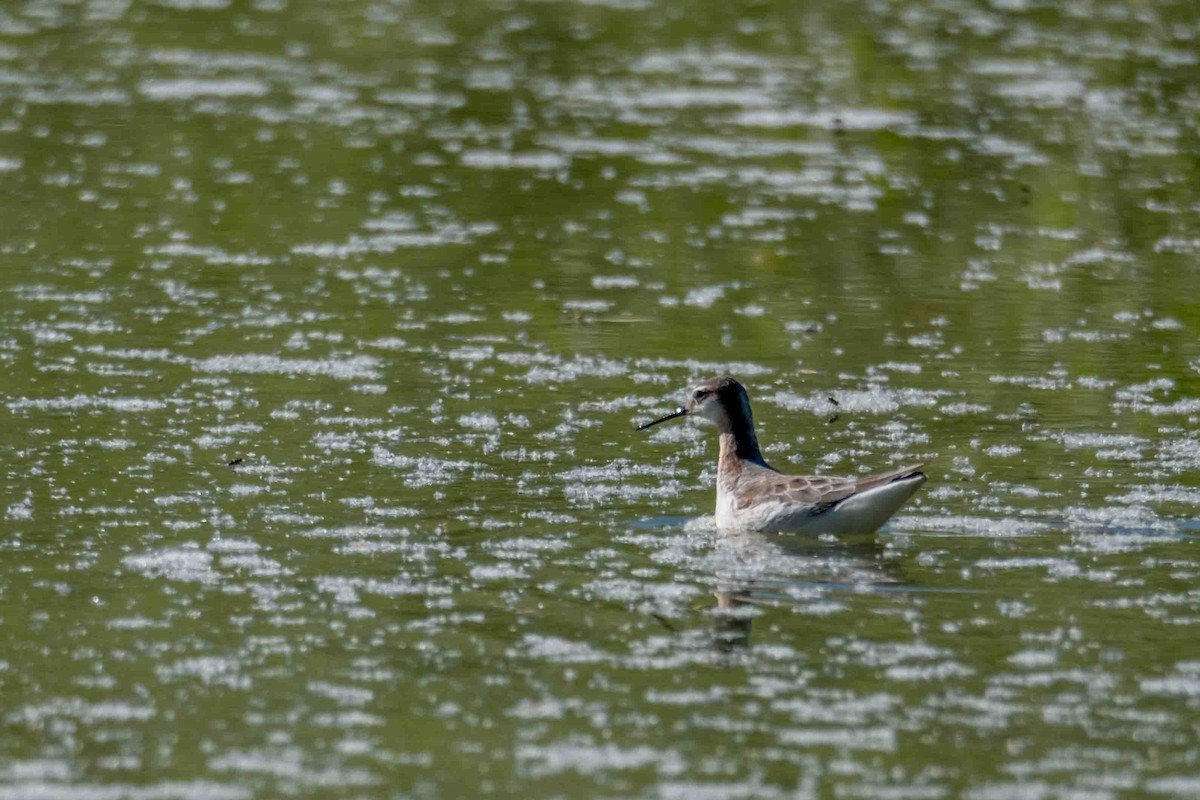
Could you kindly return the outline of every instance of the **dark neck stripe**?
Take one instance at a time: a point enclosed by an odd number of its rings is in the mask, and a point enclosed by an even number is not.
[[[758,444],[748,401],[745,396],[740,394],[732,400],[737,405],[732,409],[727,406],[723,409],[725,413],[721,432],[732,435],[734,442],[734,453],[738,458],[762,464],[764,461]]]

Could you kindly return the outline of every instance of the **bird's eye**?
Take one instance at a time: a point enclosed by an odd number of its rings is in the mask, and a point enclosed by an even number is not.
[[[700,389],[696,389],[693,396],[695,400],[702,400],[708,393],[707,391]]]

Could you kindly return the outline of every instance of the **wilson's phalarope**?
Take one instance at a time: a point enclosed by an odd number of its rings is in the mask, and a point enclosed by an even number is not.
[[[639,426],[639,431],[680,416],[699,416],[716,423],[719,433],[716,518],[717,528],[748,531],[815,533],[873,533],[906,502],[927,479],[919,464],[867,477],[787,476],[766,465],[756,438],[748,396],[742,384],[726,376],[702,382],[692,390],[684,406],[659,419]]]

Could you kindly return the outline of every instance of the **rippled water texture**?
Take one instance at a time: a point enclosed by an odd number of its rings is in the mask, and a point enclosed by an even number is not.
[[[1200,795],[1200,344],[1200,8],[1193,2],[894,1],[705,3],[368,0],[25,0],[0,6],[0,548],[0,799],[474,798],[1182,798]],[[634,426],[672,408],[690,381],[728,371],[749,386],[768,460],[791,471],[857,473],[926,460],[931,482],[879,536],[836,541],[718,535],[712,525],[715,436],[683,421],[635,434]]]

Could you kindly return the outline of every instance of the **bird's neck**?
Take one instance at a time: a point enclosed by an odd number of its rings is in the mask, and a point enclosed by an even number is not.
[[[717,421],[719,432],[719,460],[723,462],[733,459],[747,461],[766,466],[758,444],[752,420],[747,417],[732,417],[728,415],[724,415]]]

